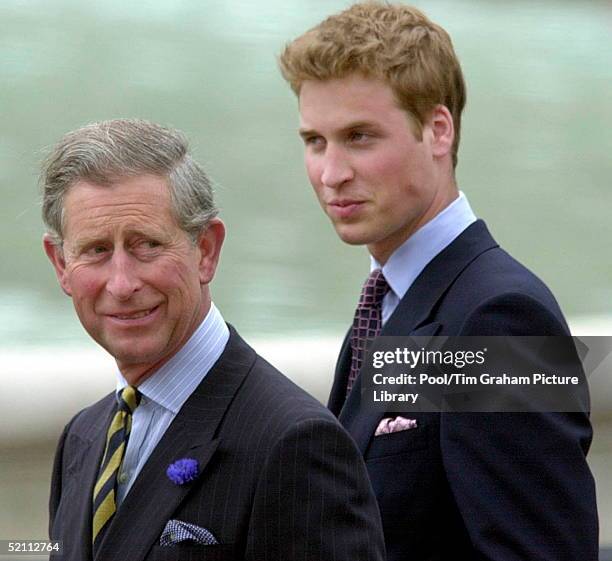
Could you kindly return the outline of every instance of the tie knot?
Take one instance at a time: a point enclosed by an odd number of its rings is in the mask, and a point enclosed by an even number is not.
[[[382,300],[389,289],[389,286],[383,274],[381,269],[376,269],[371,272],[363,287],[360,298],[359,307],[373,307],[381,305]]]
[[[119,393],[119,408],[127,413],[132,414],[140,402],[141,394],[138,389],[132,386],[127,386]]]

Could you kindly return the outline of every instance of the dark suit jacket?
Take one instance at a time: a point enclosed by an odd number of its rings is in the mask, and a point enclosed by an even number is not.
[[[231,336],[222,356],[183,406],[143,468],[115,516],[96,555],[96,561],[187,560],[382,560],[385,554],[378,510],[360,453],[334,417],[325,408],[264,361],[230,327]],[[64,542],[63,561],[86,561],[91,559],[92,492],[105,442],[105,433],[116,405],[113,393],[75,416],[65,429],[57,449],[50,497],[50,537]],[[222,545],[160,547],[159,537],[169,519],[178,519],[209,529]],[[200,476],[193,482],[177,487],[165,474],[168,464],[187,456],[199,460]]]
[[[375,429],[382,418],[400,415],[360,403],[361,378],[344,404],[344,397],[351,353],[348,338],[343,345],[329,402],[329,406],[356,441],[363,455],[380,506],[389,561],[466,559],[503,561],[518,560],[592,561],[597,559],[598,528],[594,482],[585,459],[593,435],[588,417],[588,395],[583,396],[585,413],[407,413],[402,416],[417,419],[417,429],[374,437]],[[569,332],[560,309],[546,286],[496,244],[482,221],[475,222],[431,262],[413,284],[383,328],[381,335],[460,335],[464,336],[531,335],[565,335]]]

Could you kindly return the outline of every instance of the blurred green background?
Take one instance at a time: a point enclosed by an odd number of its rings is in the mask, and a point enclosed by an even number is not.
[[[140,117],[182,129],[191,140],[194,154],[213,177],[228,234],[212,294],[223,315],[249,338],[340,337],[348,325],[369,263],[364,250],[341,244],[317,205],[303,170],[295,98],[279,75],[275,60],[284,43],[350,2],[331,0],[87,0],[1,0],[0,15],[0,370],[4,354],[91,346],[66,297],[60,291],[41,248],[41,226],[37,180],[39,161],[63,133],[92,121],[118,117]],[[499,242],[546,281],[569,317],[600,316],[605,321],[612,318],[612,189],[612,11],[611,2],[442,0],[413,1],[450,32],[468,84],[468,103],[463,119],[458,181],[478,215],[486,220]],[[53,442],[44,440],[37,448],[4,447],[0,436],[0,537],[43,537],[46,497]],[[601,431],[598,468],[601,473],[612,459],[612,429]],[[605,490],[612,496],[608,474]],[[76,408],[63,412],[67,420]],[[612,543],[610,523],[606,539]]]
[[[64,132],[95,120],[136,116],[180,128],[190,137],[195,154],[217,182],[217,197],[229,230],[222,261],[214,286],[214,299],[224,314],[247,335],[335,332],[346,327],[368,265],[363,249],[343,246],[319,209],[303,171],[301,143],[298,139],[296,101],[278,73],[275,58],[286,41],[348,3],[330,0],[150,0],[146,1],[4,0],[0,3],[0,214],[0,346],[76,344],[87,337],[74,319],[71,303],[60,292],[41,249],[37,178],[40,159]],[[609,2],[503,2],[457,0],[414,2],[450,31],[468,83],[468,104],[464,116],[458,180],[479,216],[484,218],[502,245],[545,279],[568,315],[612,314],[611,208],[612,146],[612,10]]]

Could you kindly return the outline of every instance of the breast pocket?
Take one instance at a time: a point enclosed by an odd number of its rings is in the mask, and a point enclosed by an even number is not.
[[[370,445],[365,455],[366,462],[376,461],[393,456],[412,453],[418,450],[429,448],[429,431],[427,426],[420,426],[415,428],[405,430],[393,433],[379,435],[372,438]]]
[[[151,554],[147,559],[154,561],[232,561],[239,558],[232,544],[204,545],[186,544],[185,545],[169,546],[161,546],[157,545],[152,548]]]

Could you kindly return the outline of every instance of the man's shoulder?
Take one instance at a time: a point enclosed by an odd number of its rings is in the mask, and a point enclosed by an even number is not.
[[[449,314],[453,310],[460,310],[462,324],[477,323],[482,327],[486,321],[493,322],[500,326],[506,323],[521,323],[521,321],[532,321],[540,334],[549,334],[566,331],[566,321],[556,299],[546,284],[534,273],[499,246],[488,249],[479,255],[465,267],[452,284],[440,302],[439,310],[442,315]],[[517,333],[512,329],[515,335],[522,333],[525,327],[520,327]]]
[[[238,457],[248,452],[250,460],[263,466],[273,457],[283,456],[299,449],[309,449],[312,453],[326,449],[329,461],[336,461],[340,455],[355,459],[360,456],[355,444],[333,414],[312,396],[298,386],[263,358],[257,354],[225,414],[220,429],[219,436],[225,447]]]
[[[534,295],[552,294],[544,282],[533,272],[499,246],[488,249],[472,260],[457,278],[457,285],[470,284],[478,286],[480,290],[485,289],[490,294],[515,291],[529,293]]]
[[[520,292],[541,298],[552,298],[552,294],[543,281],[530,270],[501,247],[490,233],[484,221],[478,220],[467,228],[439,256],[438,271],[442,272],[448,267],[452,267],[450,289],[470,289],[487,297],[503,293]]]
[[[530,335],[567,334],[567,325],[556,299],[543,281],[499,246],[482,220],[478,220],[467,228],[448,246],[430,262],[406,294],[388,324],[387,330],[397,332],[407,329],[411,331],[434,323],[438,324],[437,333],[449,335],[507,335],[511,334]]]
[[[244,395],[256,396],[260,403],[265,409],[270,418],[277,416],[284,418],[286,422],[298,422],[302,420],[317,419],[338,422],[328,409],[311,395],[297,385],[285,375],[258,354],[242,389]]]
[[[454,284],[454,288],[471,286],[483,295],[489,297],[504,293],[521,293],[545,300],[554,300],[552,293],[546,285],[538,276],[499,246],[497,246],[482,253],[472,260],[457,278]]]
[[[116,403],[115,392],[113,391],[108,394],[96,402],[82,409],[72,417],[66,427],[67,432],[84,440],[89,440],[98,426],[105,427],[108,423],[108,416],[114,410]]]
[[[554,317],[560,325],[566,325],[563,315],[554,297],[542,280],[502,249],[492,236],[483,220],[477,220],[468,227],[429,263],[408,290],[386,326],[388,332],[398,332],[410,330],[434,321],[441,323],[446,334],[459,334],[464,321],[473,312],[477,312],[483,306],[511,300],[503,313],[509,309],[535,313],[542,309]],[[499,325],[503,325],[504,317],[500,317]]]
[[[335,419],[327,409],[317,400],[293,382],[254,350],[238,333],[230,324],[230,338],[222,356],[211,372],[214,379],[213,385],[225,384],[228,379],[228,374],[233,377],[236,390],[235,401],[244,402],[247,409],[256,408],[269,416],[277,414],[280,408],[291,418],[299,418],[305,415]],[[301,349],[296,348],[295,352],[298,357],[301,353]],[[292,407],[288,411],[288,404]],[[304,360],[309,360],[305,355]]]

